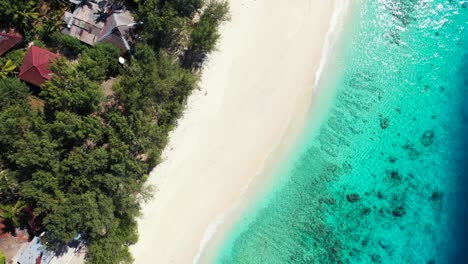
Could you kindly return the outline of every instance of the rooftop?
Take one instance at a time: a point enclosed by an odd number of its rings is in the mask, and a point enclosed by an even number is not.
[[[38,238],[39,237],[35,237],[22,252],[17,261],[20,264],[46,264],[50,263],[50,262],[55,255],[53,252],[47,250],[44,245],[41,244]]]
[[[71,13],[67,12],[63,19],[67,24],[67,28],[62,31],[64,33],[79,39],[84,42],[90,45],[93,45],[98,42],[108,42],[118,47],[122,50],[125,51],[130,49],[127,39],[128,31],[134,24],[134,19],[130,12],[124,9],[115,10],[111,12],[108,6],[106,8],[106,1],[100,1],[99,3],[89,2],[89,4],[80,5]]]
[[[0,56],[4,54],[11,49],[20,43],[21,43],[22,39],[23,39],[21,35],[20,34],[13,31],[9,31],[11,32],[0,32]]]
[[[19,78],[34,85],[39,86],[46,81],[51,79],[53,74],[50,68],[50,62],[59,56],[45,49],[36,46],[32,46],[28,51],[26,55],[20,68]]]

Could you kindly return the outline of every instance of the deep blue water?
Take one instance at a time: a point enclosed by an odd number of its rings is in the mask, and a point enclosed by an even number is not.
[[[456,199],[457,205],[455,216],[456,220],[453,228],[453,232],[456,233],[453,245],[454,251],[451,260],[452,263],[468,263],[468,199],[467,201],[468,193],[468,115],[468,104],[463,103],[459,105],[461,114],[460,122],[462,127],[459,132],[456,138],[459,140],[460,148],[463,150],[459,152],[458,161],[459,165],[458,170],[457,194]],[[462,92],[461,98],[468,98],[468,47],[468,41],[466,37],[464,39],[464,53],[463,64],[460,70],[461,81],[460,88]]]
[[[467,205],[468,189],[468,104],[466,99],[468,87],[468,2],[443,0],[370,0],[356,2],[356,17],[348,28],[350,37],[339,56],[331,77],[324,89],[336,89],[336,95],[330,104],[329,111],[319,128],[306,130],[303,144],[292,154],[279,173],[280,179],[274,188],[245,214],[228,237],[216,260],[217,263],[460,263],[467,263],[468,241]]]

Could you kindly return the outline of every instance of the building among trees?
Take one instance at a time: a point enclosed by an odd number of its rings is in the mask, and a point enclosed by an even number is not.
[[[22,264],[31,264],[35,263],[44,264],[49,264],[54,257],[56,255],[51,251],[47,250],[45,246],[41,244],[39,239],[38,237],[34,237],[33,239],[28,245],[21,253],[21,254],[17,260],[17,263]]]
[[[4,54],[14,47],[22,42],[23,38],[20,34],[12,30],[8,31],[10,32],[0,32],[0,56]]]
[[[78,3],[73,12],[74,13],[66,12],[63,19],[68,26],[62,30],[62,33],[78,38],[81,41],[90,45],[94,45],[97,43],[108,42],[119,48],[122,52],[126,52],[130,50],[129,37],[129,32],[135,24],[134,18],[125,7],[107,3],[107,1],[86,1],[86,3]]]
[[[19,78],[24,81],[34,85],[39,86],[46,81],[51,79],[53,74],[50,68],[50,63],[59,56],[47,50],[33,45],[28,51],[25,56],[22,64],[20,68]]]
[[[167,143],[169,132],[177,125],[177,118],[181,116],[189,95],[196,86],[199,75],[194,73],[194,68],[201,66],[208,53],[213,50],[219,36],[218,27],[227,17],[228,3],[220,0],[146,0],[122,1],[72,0],[72,11],[65,16],[66,24],[62,32],[64,14],[68,7],[63,0],[0,0],[0,26],[14,27],[22,34],[24,42],[37,44],[26,51],[22,49],[9,52],[1,59],[10,71],[0,71],[6,78],[0,78],[0,161],[2,172],[0,179],[1,221],[12,230],[25,226],[32,238],[43,232],[39,242],[49,250],[61,253],[65,246],[71,247],[63,255],[50,259],[41,246],[34,241],[24,254],[21,249],[14,254],[1,250],[21,263],[46,264],[68,263],[69,257],[80,257],[91,264],[133,263],[129,247],[138,241],[137,218],[143,202],[151,197],[153,190],[145,184],[150,172],[161,160],[161,154]],[[117,62],[122,50],[127,50],[132,46],[132,59],[123,67]],[[111,93],[104,92],[101,84],[112,79],[116,80],[110,88]],[[119,6],[126,1],[138,24],[133,28],[134,20],[125,7]],[[81,234],[76,248],[69,245],[76,240],[77,234]],[[41,88],[29,87],[19,78]],[[58,56],[62,56],[56,64],[50,65]],[[138,43],[132,41],[133,30]]]

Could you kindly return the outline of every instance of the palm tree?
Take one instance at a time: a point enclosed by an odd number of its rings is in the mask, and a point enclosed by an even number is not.
[[[97,14],[96,22],[106,22],[108,17],[115,13],[120,13],[125,7],[123,2],[119,1],[116,1],[110,0],[108,1],[103,1],[99,3],[99,9],[96,14]]]
[[[51,2],[48,9],[47,13],[43,18],[42,17],[45,28],[46,29],[48,33],[59,32],[63,25],[62,17],[66,10],[69,9],[68,2],[64,2],[64,0],[56,0],[52,2]]]
[[[20,217],[23,211],[27,206],[25,202],[24,202],[20,200],[13,205],[8,204],[6,205],[0,205],[0,217],[2,217],[5,221],[5,223],[15,227],[18,227],[20,224]]]
[[[31,30],[35,21],[40,17],[38,11],[39,7],[38,5],[39,1],[27,0],[16,0],[14,1],[0,1],[0,24],[9,27],[13,27],[22,34],[25,39],[29,41],[32,36]],[[6,2],[7,4],[3,3]]]
[[[3,63],[0,59],[0,78],[5,78],[9,75],[14,72],[17,66],[14,63],[10,58]]]

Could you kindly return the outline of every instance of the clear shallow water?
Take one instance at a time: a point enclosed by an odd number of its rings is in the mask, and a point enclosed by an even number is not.
[[[468,126],[468,107],[465,100],[468,88],[468,1],[370,0],[360,2],[349,41],[338,59],[339,63],[329,88],[338,90],[328,113],[318,130],[310,130],[305,136],[305,141],[279,172],[280,180],[273,189],[242,217],[225,242],[215,263],[468,263],[462,257],[466,235],[464,189],[468,188],[465,182]]]

